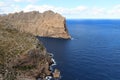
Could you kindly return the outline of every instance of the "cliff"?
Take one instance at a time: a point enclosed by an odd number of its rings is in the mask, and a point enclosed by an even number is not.
[[[61,38],[69,39],[70,37],[70,36],[67,29],[66,24],[65,18],[60,15],[61,14],[55,13],[52,11],[45,11],[44,13],[40,13],[36,11],[31,11],[33,12],[25,12],[27,13],[21,12],[12,14],[6,15],[8,16],[3,16],[3,19],[8,20],[11,25],[14,25],[14,27],[22,32],[30,33],[36,36],[48,37]]]
[[[20,31],[15,29],[13,25],[12,25],[7,21],[0,21],[0,80],[35,80],[40,77],[40,78],[44,79],[46,76],[51,75],[50,66],[53,62],[50,55],[48,53],[45,48],[40,41],[38,41],[35,37],[28,33],[20,32]]]

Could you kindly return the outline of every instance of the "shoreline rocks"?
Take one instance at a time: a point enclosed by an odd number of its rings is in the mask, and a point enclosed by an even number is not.
[[[57,69],[55,69],[53,73],[53,78],[58,79],[60,78],[60,71]]]

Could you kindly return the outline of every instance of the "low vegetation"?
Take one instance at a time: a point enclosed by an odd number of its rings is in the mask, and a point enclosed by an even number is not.
[[[18,67],[17,68],[13,66],[17,65],[16,64],[16,61],[19,56],[23,55],[32,49],[35,49],[37,47],[43,51],[45,49],[41,43],[40,45],[40,42],[38,46],[36,46],[38,43],[38,40],[33,36],[31,34],[20,32],[12,27],[12,25],[11,25],[6,21],[0,21],[0,80],[15,80],[16,78],[17,73],[16,70],[28,70],[34,68],[34,65],[16,66]]]

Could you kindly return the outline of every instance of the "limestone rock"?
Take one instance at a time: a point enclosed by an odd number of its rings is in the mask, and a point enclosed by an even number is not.
[[[53,74],[53,77],[56,78],[60,78],[60,71],[57,69],[56,68]]]
[[[32,33],[33,35],[38,36],[47,37],[62,38],[69,39],[70,37],[70,36],[67,29],[66,25],[66,21],[64,17],[63,17],[59,14],[49,10],[50,11],[46,11],[42,13],[40,13],[37,11],[27,12],[25,13],[22,11],[18,13],[10,14],[6,16],[4,16],[4,19],[8,20],[11,24],[15,26],[15,28],[16,28],[22,32]]]

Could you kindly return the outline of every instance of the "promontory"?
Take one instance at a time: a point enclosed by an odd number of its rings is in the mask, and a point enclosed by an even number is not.
[[[41,41],[38,40],[36,36],[47,37],[60,38],[69,39],[70,37],[70,36],[66,27],[66,23],[65,18],[60,15],[60,14],[52,12],[53,11],[47,11],[43,13],[40,13],[36,11],[31,11],[33,12],[25,12],[27,13],[22,12],[5,15],[1,15],[0,18],[0,80],[36,80],[41,79],[39,80],[44,80],[49,76],[53,76],[54,78],[58,78],[60,75],[59,69],[58,71],[56,68],[53,74],[50,68],[51,66],[54,62],[52,58],[51,54],[48,53],[46,48],[44,46]]]
[[[64,17],[57,13],[52,12],[54,11],[48,10],[50,11],[46,11],[42,13],[41,13],[37,11],[28,12],[24,12],[22,11],[18,13],[14,13],[3,16],[2,17],[1,19],[3,19],[7,21],[12,25],[18,30],[22,32],[30,33],[36,36],[47,37],[60,38],[69,39],[70,37],[70,36],[67,29],[66,25],[66,21]]]

